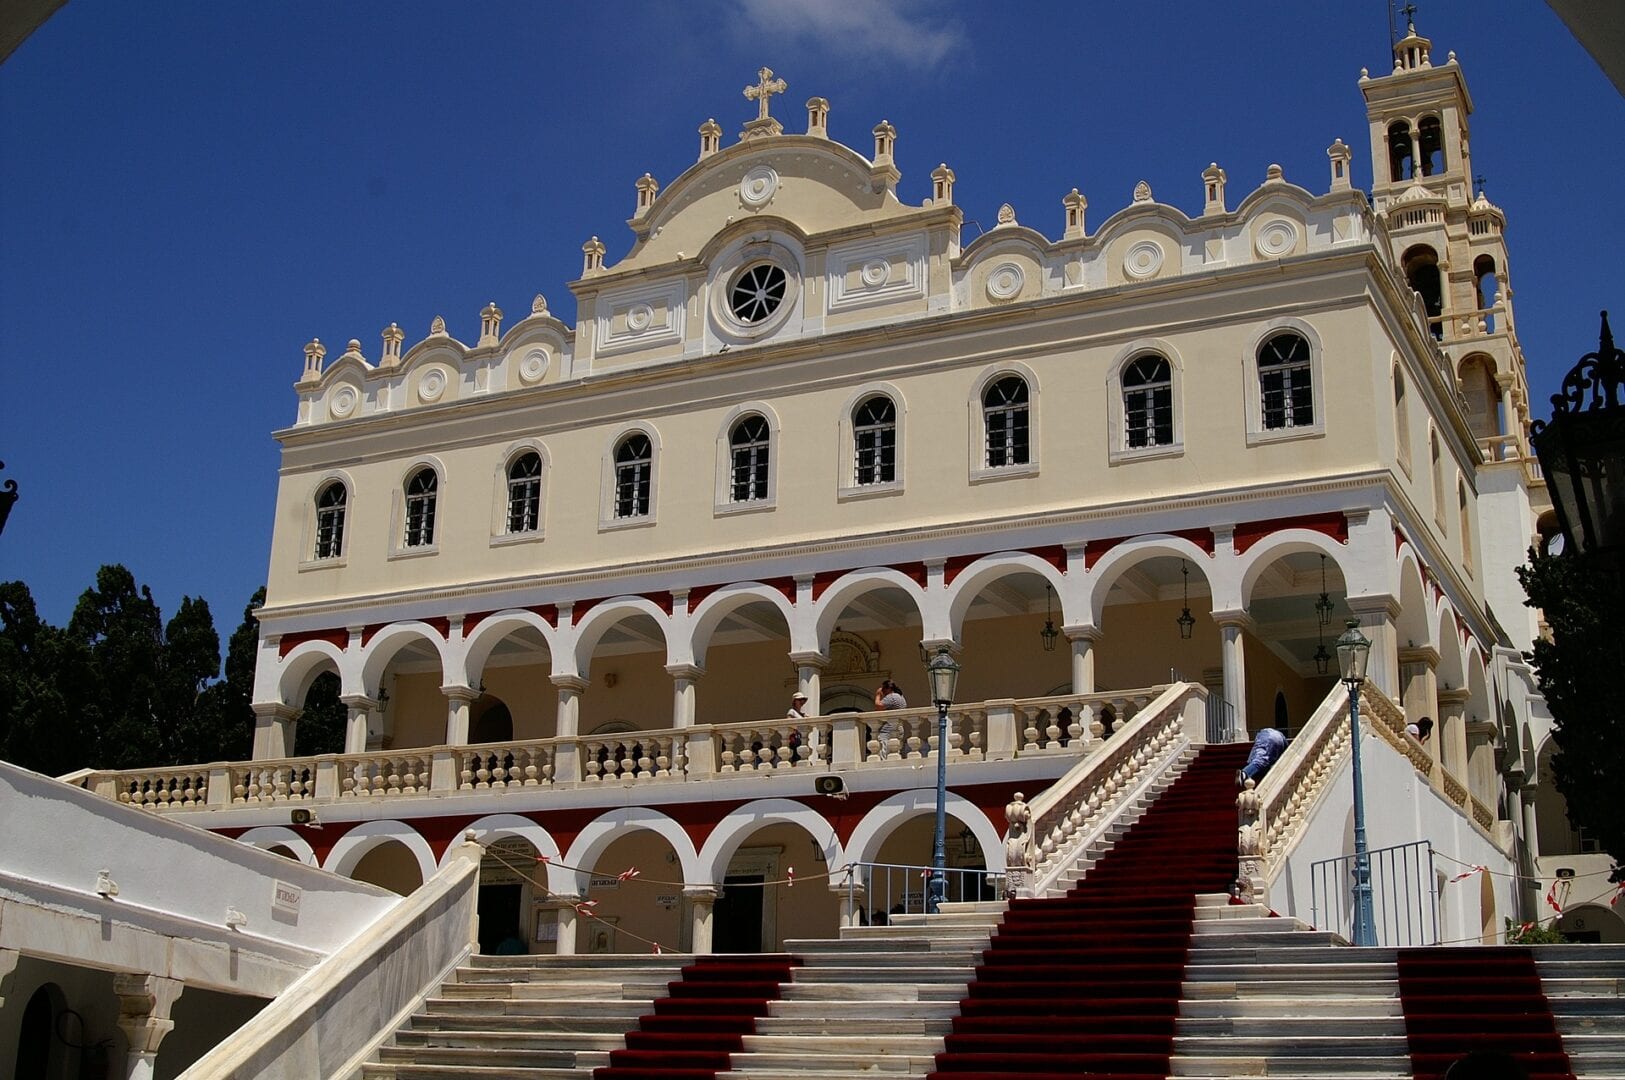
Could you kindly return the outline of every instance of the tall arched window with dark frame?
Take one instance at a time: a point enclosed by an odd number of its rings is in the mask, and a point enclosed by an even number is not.
[[[896,409],[891,399],[881,393],[865,399],[853,412],[853,432],[855,452],[855,483],[860,486],[891,483],[896,481]]]
[[[615,517],[621,519],[644,517],[649,515],[652,474],[652,445],[648,435],[642,432],[633,432],[621,440],[615,451]]]
[[[319,560],[342,557],[347,508],[347,489],[342,481],[334,480],[321,487],[316,499],[316,533],[314,557]]]
[[[428,547],[434,545],[435,535],[438,486],[438,476],[433,468],[424,467],[412,474],[407,483],[405,491],[405,521],[404,546],[408,548]]]
[[[730,433],[730,500],[736,503],[762,501],[768,498],[771,432],[766,418],[758,414],[752,414],[737,420]]]
[[[1122,378],[1125,444],[1129,450],[1173,444],[1172,375],[1169,360],[1154,353],[1136,358],[1125,368]]]
[[[982,400],[986,447],[986,467],[995,468],[1029,464],[1030,459],[1030,438],[1029,391],[1026,381],[1018,376],[1007,376],[997,380],[987,387]]]
[[[541,456],[533,451],[527,451],[514,458],[507,468],[507,533],[520,534],[538,531],[540,525],[541,485]]]
[[[1299,334],[1287,332],[1271,336],[1259,347],[1257,362],[1263,427],[1267,430],[1311,427],[1315,424],[1313,397],[1311,354],[1308,341]]]

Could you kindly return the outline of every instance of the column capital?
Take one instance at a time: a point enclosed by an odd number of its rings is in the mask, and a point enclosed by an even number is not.
[[[951,638],[943,638],[939,639],[922,639],[920,644],[923,650],[929,655],[934,654],[940,647],[946,647],[952,655],[956,656],[960,654],[962,647],[961,643]]]
[[[1409,646],[1401,647],[1398,651],[1398,660],[1401,665],[1412,664],[1423,664],[1431,670],[1436,670],[1440,662],[1440,656],[1437,650],[1430,646]]]
[[[556,674],[549,677],[552,684],[560,690],[580,694],[585,692],[588,686],[587,680],[577,674]]]
[[[126,1036],[131,1053],[156,1054],[162,1040],[175,1026],[169,1015],[174,1002],[186,987],[180,980],[148,975],[116,973],[114,977],[114,992],[119,997],[120,1009],[117,1025]]]
[[[692,681],[696,681],[704,677],[706,669],[702,666],[691,663],[666,664],[665,671],[674,679],[686,679]]]
[[[461,685],[451,684],[440,687],[442,693],[449,701],[458,702],[472,702],[481,696],[480,691],[472,687]]]
[[[1466,704],[1471,695],[1470,691],[1464,688],[1455,689],[1439,689],[1436,695],[1441,708],[1445,706],[1460,706]]]
[[[370,712],[379,710],[382,706],[381,702],[364,694],[349,694],[339,696],[340,702],[351,709],[363,709]]]
[[[1398,600],[1390,594],[1367,594],[1356,596],[1348,596],[1344,602],[1356,616],[1374,616],[1390,619],[1396,618],[1402,610]]]
[[[1089,625],[1068,625],[1062,627],[1062,633],[1069,642],[1086,641],[1096,643],[1104,639],[1104,632],[1100,627]]]
[[[789,661],[798,666],[808,666],[820,669],[826,668],[830,662],[830,656],[816,651],[794,651],[788,654]]]
[[[712,904],[719,898],[720,892],[719,887],[708,885],[685,885],[682,890],[683,895],[693,904]]]
[[[297,719],[302,709],[282,702],[281,701],[253,703],[252,709],[257,718],[284,721]]]
[[[0,949],[0,1007],[4,1006],[6,998],[11,995],[15,971],[19,963],[21,955],[20,950],[14,949]]]
[[[1214,622],[1222,628],[1236,627],[1250,633],[1256,633],[1256,623],[1248,612],[1244,609],[1212,610],[1211,615]]]

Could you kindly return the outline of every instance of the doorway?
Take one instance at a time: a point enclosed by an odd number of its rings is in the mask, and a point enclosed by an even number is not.
[[[765,877],[760,874],[746,875],[728,875],[724,881],[724,888],[714,907],[713,916],[713,949],[719,953],[759,953],[763,951],[762,939]]]

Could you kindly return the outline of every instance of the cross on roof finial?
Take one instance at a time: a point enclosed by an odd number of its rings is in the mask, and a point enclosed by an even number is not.
[[[1483,193],[1486,179],[1482,173],[1480,173],[1474,177],[1474,182],[1478,188],[1481,195]]]
[[[1418,9],[1414,3],[1408,2],[1399,9],[1406,17],[1409,31],[1414,33],[1414,16]]]
[[[757,101],[759,106],[758,120],[767,120],[769,116],[769,99],[772,94],[785,92],[788,84],[782,79],[774,79],[772,69],[764,66],[759,71],[759,84],[746,87],[743,92],[746,98]]]

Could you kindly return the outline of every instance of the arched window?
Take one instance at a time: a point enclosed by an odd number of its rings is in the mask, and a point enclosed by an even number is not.
[[[1394,416],[1397,460],[1408,475],[1411,469],[1411,440],[1409,424],[1407,394],[1404,377],[1397,362],[1392,369],[1394,388]]]
[[[423,467],[413,474],[406,484],[404,546],[408,548],[428,547],[434,545],[438,477],[433,468]]]
[[[1437,431],[1430,431],[1429,441],[1430,468],[1433,491],[1433,509],[1436,522],[1443,532],[1445,521],[1445,497],[1441,451]]]
[[[1126,447],[1130,449],[1168,445],[1173,442],[1172,385],[1170,364],[1165,358],[1152,354],[1135,359],[1124,371],[1122,381]]]
[[[652,447],[648,436],[641,432],[634,432],[622,440],[615,452],[615,517],[621,519],[644,517],[649,515],[652,468]]]
[[[1015,375],[996,380],[983,394],[983,412],[986,441],[986,464],[990,469],[1029,463],[1029,391],[1026,381]]]
[[[1269,430],[1309,427],[1315,424],[1309,343],[1297,333],[1281,333],[1268,338],[1259,349],[1257,360],[1263,428]]]
[[[521,454],[510,463],[507,472],[507,533],[512,534],[533,532],[540,528],[541,484],[542,463],[539,454],[532,451]]]
[[[1457,488],[1458,520],[1460,531],[1463,563],[1470,574],[1473,554],[1471,523],[1468,497],[1464,481],[1458,478]]]
[[[314,558],[319,559],[334,559],[342,556],[347,504],[347,490],[342,482],[335,480],[324,486],[318,494],[316,501],[316,539]]]
[[[730,500],[736,503],[765,500],[769,495],[770,429],[766,419],[758,413],[741,418],[730,431]]]
[[[1406,251],[1402,259],[1402,267],[1407,281],[1411,288],[1422,296],[1433,336],[1442,340],[1444,333],[1442,317],[1442,287],[1437,255],[1433,248],[1425,245],[1419,245]]]
[[[1397,121],[1388,128],[1388,142],[1390,177],[1393,182],[1410,178],[1413,173],[1413,163],[1412,142],[1408,123],[1404,121]]]
[[[1441,121],[1435,116],[1426,116],[1418,124],[1418,162],[1422,176],[1432,176],[1441,173],[1445,170],[1444,146]]]
[[[855,452],[855,483],[859,486],[893,483],[896,479],[896,409],[891,399],[883,395],[876,395],[866,399],[858,405],[853,414],[853,436]]]

